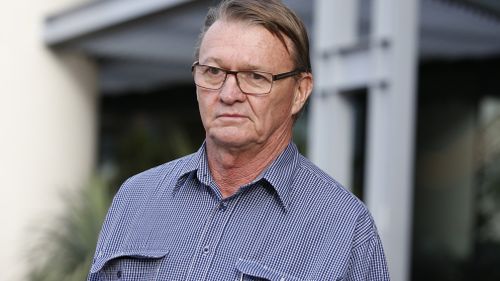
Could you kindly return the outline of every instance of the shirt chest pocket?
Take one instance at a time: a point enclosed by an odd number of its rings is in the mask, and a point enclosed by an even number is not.
[[[97,258],[92,266],[89,277],[89,280],[108,281],[133,281],[140,280],[149,281],[160,280],[159,276],[161,265],[165,262],[168,253],[164,252],[150,252],[146,253],[122,253],[111,255],[104,254]]]
[[[239,259],[236,265],[238,273],[237,281],[242,281],[296,281],[306,281],[296,277],[274,270],[256,261],[245,260]]]

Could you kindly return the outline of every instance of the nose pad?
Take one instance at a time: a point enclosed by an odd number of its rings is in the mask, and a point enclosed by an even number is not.
[[[229,84],[232,86],[230,87],[237,87],[239,91],[241,91],[236,75],[237,74],[232,73],[228,73],[226,79],[224,83],[223,88]]]
[[[244,100],[246,96],[241,90],[235,74],[228,74],[219,94],[222,101],[232,103],[230,102],[240,101]]]

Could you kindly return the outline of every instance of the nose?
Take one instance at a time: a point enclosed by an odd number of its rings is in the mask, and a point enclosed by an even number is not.
[[[235,74],[228,74],[219,94],[221,101],[225,103],[230,104],[237,102],[241,102],[245,100],[247,95],[243,93],[240,88]]]

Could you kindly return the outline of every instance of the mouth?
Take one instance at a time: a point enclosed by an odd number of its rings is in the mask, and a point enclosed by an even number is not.
[[[248,116],[247,116],[240,114],[226,113],[228,114],[221,114],[217,115],[216,119],[217,119],[225,124],[239,124],[248,120]]]
[[[238,114],[221,114],[216,117],[220,118],[247,118],[246,116]]]

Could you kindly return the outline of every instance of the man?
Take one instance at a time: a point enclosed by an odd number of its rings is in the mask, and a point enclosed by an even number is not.
[[[125,182],[116,196],[103,226],[88,280],[389,280],[383,249],[371,216],[363,204],[331,178],[302,156],[291,141],[293,124],[312,91],[313,78],[311,70],[307,35],[302,22],[278,0],[226,0],[208,14],[192,68],[201,118],[206,131],[206,140],[198,152],[136,175]]]

